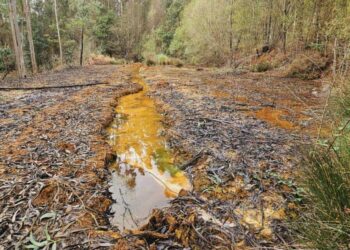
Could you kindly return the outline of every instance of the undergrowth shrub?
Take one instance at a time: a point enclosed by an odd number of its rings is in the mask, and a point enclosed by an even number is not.
[[[294,225],[297,234],[303,245],[311,249],[349,249],[350,239],[350,135],[349,110],[350,106],[349,83],[346,87],[347,90],[341,99],[337,94],[337,105],[340,107],[335,107],[331,110],[341,117],[342,122],[335,132],[336,137],[327,143],[322,142],[320,147],[312,150],[305,158],[302,165],[302,184],[304,188],[306,205],[302,208],[300,219]]]
[[[271,69],[272,69],[272,64],[271,66],[270,62],[264,61],[262,62],[260,62],[252,66],[252,71],[255,72],[265,72]]]
[[[145,62],[147,66],[151,66],[156,65],[155,59],[154,61],[152,58],[147,58],[145,61]]]
[[[15,59],[11,49],[6,47],[2,48],[0,48],[0,72],[5,72],[10,71],[15,69]]]
[[[340,86],[340,89],[338,93],[336,93],[337,97],[337,113],[341,115],[341,116],[350,117],[350,83],[348,84],[344,84]]]
[[[328,58],[322,56],[318,53],[308,55],[304,54],[297,57],[296,57],[287,70],[286,75],[288,77],[294,77],[302,79],[309,80],[317,79],[321,77],[324,70],[326,70],[330,63]]]
[[[343,149],[346,151],[342,158],[338,158],[337,153],[333,150],[326,152],[312,152],[304,162],[306,167],[304,174],[305,178],[304,182],[307,192],[306,196],[308,202],[305,211],[298,224],[297,228],[301,241],[309,247],[317,249],[346,249],[350,242],[350,173],[349,171],[350,147],[348,143]]]
[[[156,56],[157,60],[157,64],[164,65],[168,65],[170,64],[170,60],[168,56],[164,54],[159,54]]]
[[[184,65],[183,61],[179,59],[175,58],[171,60],[171,64],[177,67],[183,67]]]
[[[116,64],[123,63],[126,61],[122,60],[118,61],[114,58],[105,55],[99,54],[91,54],[88,60],[88,65],[101,65]]]
[[[145,62],[147,66],[160,65],[173,65],[177,67],[182,67],[184,64],[181,59],[169,57],[167,55],[163,54],[153,55],[155,54],[149,54],[144,56],[145,58]]]

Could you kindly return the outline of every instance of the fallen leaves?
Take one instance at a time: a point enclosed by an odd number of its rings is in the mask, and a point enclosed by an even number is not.
[[[111,246],[112,235],[99,235],[93,238],[95,230],[107,229],[106,212],[112,202],[105,191],[108,187],[108,173],[106,169],[109,147],[102,134],[106,122],[114,114],[111,104],[115,104],[115,98],[131,91],[136,91],[138,87],[127,82],[119,83],[116,76],[110,77],[118,67],[114,66],[100,66],[71,70],[49,74],[32,79],[26,79],[23,86],[40,84],[50,86],[59,82],[63,85],[85,83],[107,79],[112,82],[107,86],[94,86],[83,88],[76,88],[49,90],[38,90],[23,94],[18,98],[8,99],[0,102],[0,167],[0,244],[6,248],[27,246],[33,249],[42,248],[56,249],[88,247]],[[120,77],[128,75],[126,70]]]

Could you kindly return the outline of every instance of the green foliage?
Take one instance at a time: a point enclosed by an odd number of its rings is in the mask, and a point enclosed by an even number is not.
[[[107,11],[106,14],[101,14],[97,19],[96,26],[94,27],[93,34],[94,34],[99,45],[99,47],[102,53],[112,55],[113,53],[113,45],[109,41],[112,37],[112,28],[115,23],[116,18],[114,12],[112,11]]]
[[[66,39],[63,44],[64,57],[67,64],[72,64],[74,61],[74,54],[79,48],[79,46],[75,40],[70,40]]]
[[[230,37],[230,22],[228,21],[230,16],[230,2],[223,0],[209,0],[204,3],[199,0],[194,0],[187,5],[184,11],[181,25],[176,32],[174,39],[170,47],[171,54],[179,54],[183,53],[187,60],[193,63],[201,63],[215,65],[220,65],[227,62],[230,54],[230,49],[229,45]]]
[[[166,65],[170,64],[170,60],[169,57],[164,54],[160,54],[156,56],[157,59],[157,63],[160,65]]]
[[[323,140],[318,143],[319,147],[312,151],[306,156],[302,166],[302,184],[305,188],[306,192],[305,199],[307,201],[300,219],[294,224],[295,230],[302,243],[309,248],[316,249],[347,249],[349,246],[350,224],[350,126],[349,122],[350,114],[350,96],[349,90],[350,82],[345,82],[343,90],[340,95],[338,93],[334,104],[339,107],[333,107],[334,116],[343,120],[337,129],[335,129],[335,137],[331,140]]]
[[[171,0],[166,3],[166,14],[160,26],[155,29],[146,39],[143,46],[143,54],[157,54],[161,53],[162,54],[171,55],[170,46],[174,38],[176,30],[180,24],[181,15],[185,7],[189,2],[189,0]]]
[[[158,55],[151,54],[147,54],[147,55],[144,60],[147,66],[160,65],[172,65],[178,67],[182,67],[184,63],[183,62],[182,60],[175,58],[168,57],[167,55],[163,54],[156,54]]]
[[[174,38],[171,43],[169,49],[169,54],[176,57],[182,58],[186,57],[185,56],[186,47],[184,42],[186,38],[186,34],[185,30],[183,26],[180,26],[176,31],[174,35]]]
[[[312,152],[304,163],[305,169],[304,178],[304,184],[306,188],[308,204],[302,216],[296,225],[296,229],[300,238],[304,244],[311,248],[318,249],[346,249],[349,243],[350,227],[350,219],[349,215],[350,201],[350,178],[349,173],[350,167],[349,163],[350,155],[350,151],[349,142],[346,135],[342,138],[348,142],[342,146],[341,158],[333,148],[330,152],[323,151],[317,152]]]
[[[321,52],[324,51],[325,47],[325,44],[319,43],[311,43],[307,45],[306,44],[306,49],[311,49],[315,51]]]
[[[11,49],[6,47],[2,48],[0,46],[0,72],[4,72],[6,71],[13,70],[15,67],[15,61],[14,56]]]
[[[133,1],[121,0],[123,8],[118,8],[118,2],[97,0],[58,1],[58,15],[64,54],[64,61],[68,63],[78,63],[80,54],[81,31],[84,27],[84,54],[101,53],[116,57],[137,60],[160,54],[183,59],[195,64],[222,65],[231,61],[232,57],[239,58],[251,55],[265,44],[269,45],[275,48],[281,48],[285,41],[287,49],[307,49],[329,55],[333,53],[331,49],[336,37],[338,46],[338,57],[346,56],[345,52],[350,40],[350,5],[348,0],[326,0],[322,1],[308,0],[295,1],[275,0],[206,0],[155,0]],[[52,1],[31,1],[31,13],[34,43],[38,64],[47,68],[53,67],[55,58],[59,54],[58,39]],[[6,46],[12,43],[10,27],[8,20],[7,0],[0,0],[0,46]],[[23,11],[18,0],[18,20],[23,20]],[[29,48],[25,45],[25,53],[27,56]],[[27,38],[24,31],[23,37]]]
[[[153,33],[146,37],[146,41],[144,42],[142,50],[143,50],[142,54],[143,58],[149,59],[148,58],[152,57],[159,52],[157,48],[156,42],[156,38],[155,33]]]
[[[156,31],[156,35],[159,40],[162,52],[169,54],[169,48],[171,44],[175,34],[176,30],[180,23],[180,21],[181,15],[185,7],[189,2],[189,0],[174,0],[167,9],[167,12],[165,20],[163,25]]]
[[[345,116],[346,117],[350,117],[350,83],[346,84],[342,84],[340,91],[337,93],[335,103],[336,101],[337,106],[334,108],[341,117]]]
[[[265,72],[271,69],[272,69],[272,65],[267,61],[262,61],[264,62],[260,62],[253,66],[252,69],[253,72]]]

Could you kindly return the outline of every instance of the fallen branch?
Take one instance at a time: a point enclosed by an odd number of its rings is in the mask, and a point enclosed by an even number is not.
[[[3,76],[1,80],[3,81],[10,72],[11,71],[7,70],[6,71]]]
[[[61,86],[49,86],[31,87],[0,87],[0,91],[6,91],[23,90],[35,90],[54,89],[69,88],[82,87],[86,87],[99,85],[103,85],[110,84],[107,82],[96,82],[98,83],[80,84],[71,85]]]
[[[147,237],[147,238],[160,239],[168,239],[169,237],[169,235],[161,233],[160,233],[153,231],[148,231],[150,230],[144,231],[135,230],[133,231],[132,232],[132,236]]]
[[[203,153],[202,149],[199,153],[198,153],[191,159],[182,165],[178,167],[180,168],[178,169],[185,170],[190,166],[195,164],[201,157]]]

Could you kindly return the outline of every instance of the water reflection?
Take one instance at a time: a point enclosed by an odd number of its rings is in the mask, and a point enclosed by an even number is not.
[[[154,101],[146,95],[147,90],[147,86],[140,77],[136,74],[133,80],[143,86],[144,90],[138,93],[126,96],[120,99],[116,112],[119,114],[109,129],[110,139],[110,143],[113,147],[118,157],[116,163],[111,167],[114,171],[111,186],[111,191],[116,202],[112,209],[115,214],[112,223],[124,229],[131,229],[139,227],[147,218],[153,208],[163,207],[183,189],[190,190],[191,186],[185,174],[174,165],[174,160],[170,150],[167,148],[165,139],[161,135],[162,128],[161,123],[161,117],[157,112],[155,106]]]

